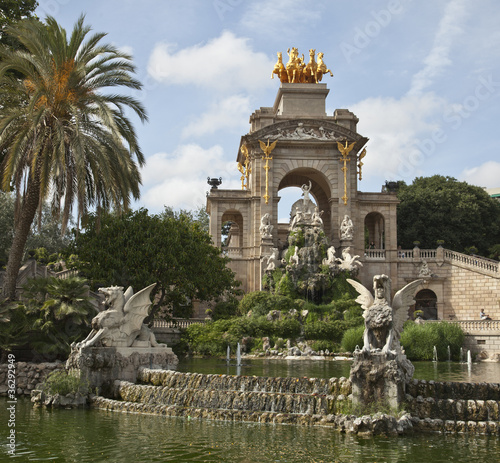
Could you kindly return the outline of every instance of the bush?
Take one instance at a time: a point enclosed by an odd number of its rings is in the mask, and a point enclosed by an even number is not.
[[[287,312],[297,307],[296,306],[294,300],[289,297],[270,293],[263,291],[257,291],[255,292],[247,293],[240,302],[238,308],[239,315],[245,315],[250,311],[252,312],[252,316],[260,316],[267,315],[272,310],[278,310],[283,312]]]
[[[286,319],[279,320],[274,323],[274,332],[278,337],[292,339],[299,337],[301,333],[301,325],[299,321],[295,319],[289,318],[284,318]]]
[[[405,323],[404,330],[401,337],[401,343],[409,360],[433,360],[433,351],[435,346],[437,351],[438,359],[448,360],[448,346],[449,346],[452,360],[459,360],[460,352],[465,336],[460,327],[456,324],[444,322],[418,324],[411,321]]]
[[[315,351],[317,352],[324,351],[328,350],[330,352],[334,352],[338,349],[339,345],[331,341],[325,340],[316,340],[318,341],[313,341],[311,344],[311,348]]]
[[[218,302],[213,309],[208,309],[207,314],[211,316],[214,321],[222,319],[228,319],[235,316],[237,314],[239,301],[235,299],[229,299],[231,300]]]
[[[304,335],[306,339],[311,340],[326,340],[336,342],[340,342],[341,339],[345,330],[345,326],[343,322],[338,320],[332,321],[320,321],[304,325]]]
[[[79,376],[69,373],[64,370],[59,370],[51,372],[42,384],[42,390],[51,395],[59,394],[62,395],[79,392],[86,395],[89,391],[88,383],[81,380]]]
[[[359,325],[361,326],[354,327],[347,330],[344,334],[342,338],[341,345],[343,351],[348,352],[353,352],[357,346],[362,347],[363,343],[364,325]]]

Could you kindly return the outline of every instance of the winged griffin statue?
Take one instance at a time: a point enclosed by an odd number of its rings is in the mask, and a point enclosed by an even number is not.
[[[408,308],[415,303],[413,296],[416,288],[424,281],[420,279],[408,284],[396,293],[391,305],[391,279],[386,275],[375,275],[373,279],[374,298],[371,292],[360,283],[351,279],[346,279],[356,290],[360,294],[356,300],[364,308],[363,316],[365,320],[363,352],[380,351],[386,354],[390,352],[398,357],[402,357],[400,338],[404,323],[408,317]]]
[[[99,288],[99,292],[105,295],[104,305],[108,308],[94,317],[91,324],[92,330],[86,339],[75,346],[80,349],[93,346],[112,347],[155,347],[159,346],[152,331],[143,323],[151,304],[150,295],[155,283],[134,294],[131,286],[123,293],[123,287],[115,286],[104,288]]]

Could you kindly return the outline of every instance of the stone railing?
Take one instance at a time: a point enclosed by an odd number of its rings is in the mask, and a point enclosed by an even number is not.
[[[365,258],[372,260],[385,260],[386,256],[386,251],[383,249],[366,249],[365,252]]]
[[[69,279],[69,278],[78,276],[78,271],[74,269],[68,269],[70,270],[65,270],[58,272],[55,273],[55,277],[59,279]]]
[[[208,319],[202,318],[182,319],[184,318],[173,318],[167,321],[163,320],[155,320],[153,324],[153,328],[186,328],[191,325],[196,324],[202,324],[206,323]]]
[[[484,332],[484,334],[500,334],[500,320],[451,320],[446,323],[452,323],[458,325],[466,334],[471,333]],[[442,322],[441,320],[428,320],[424,323],[435,323]]]
[[[416,248],[412,249],[397,249],[397,257],[399,261],[411,261],[416,260],[420,261],[425,260],[430,262],[439,260],[453,264],[464,266],[493,275],[500,275],[500,262],[498,261],[479,256],[469,255],[446,249],[423,249]],[[387,256],[385,249],[366,249],[364,255],[367,260],[385,260]]]
[[[482,257],[478,256],[468,255],[457,252],[450,250],[444,249],[444,255],[445,261],[458,263],[470,267],[478,268],[479,269],[498,274],[499,272],[500,262]]]
[[[235,258],[242,257],[243,253],[242,252],[242,248],[238,247],[223,247],[222,250],[223,255],[224,255],[230,258]]]

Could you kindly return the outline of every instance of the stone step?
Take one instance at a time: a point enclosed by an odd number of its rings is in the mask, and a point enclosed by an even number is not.
[[[268,377],[223,375],[191,373],[182,373],[170,370],[157,370],[144,368],[140,370],[137,378],[139,382],[156,386],[163,386],[182,389],[181,388],[225,391],[294,393],[299,394],[348,395],[352,392],[349,380],[345,378],[337,378],[323,379],[319,378]]]
[[[420,396],[424,398],[432,398],[436,400],[452,398],[456,400],[493,400],[500,401],[500,384],[496,383],[477,383],[455,382],[440,382],[420,380],[412,380],[406,387],[406,393],[415,398]]]
[[[257,412],[261,413],[265,412],[312,415],[317,414],[327,415],[333,411],[335,401],[333,396],[313,394],[242,391],[236,391],[205,389],[175,388],[164,386],[138,385],[122,381],[115,381],[114,397],[127,402],[196,408]]]
[[[491,421],[500,422],[500,402],[493,400],[471,400],[449,399],[442,399],[424,398],[420,397],[417,399],[408,400],[404,408],[414,416],[423,419],[443,419],[457,421]]]

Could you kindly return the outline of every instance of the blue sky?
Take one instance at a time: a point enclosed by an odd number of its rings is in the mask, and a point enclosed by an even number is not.
[[[404,180],[409,184],[416,176],[447,175],[487,188],[500,187],[500,5],[497,0],[318,0],[308,2],[293,0],[39,0],[38,17],[53,16],[67,29],[71,29],[81,12],[95,31],[108,33],[107,41],[132,54],[143,90],[134,94],[146,107],[150,121],[144,125],[133,118],[147,163],[142,172],[143,183],[141,199],[136,205],[157,213],[166,205],[176,208],[194,209],[205,204],[208,176],[224,178],[221,188],[240,189],[239,174],[235,160],[241,136],[249,131],[249,114],[262,106],[272,106],[280,81],[270,78],[277,52],[296,46],[306,57],[310,48],[324,52],[324,60],[335,76],[324,78],[330,91],[327,101],[327,113],[331,116],[336,108],[347,108],[359,116],[358,132],[369,138],[360,191],[379,191],[385,180]],[[289,212],[280,210],[280,216],[286,217]]]

